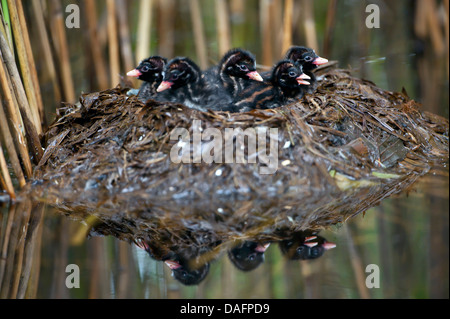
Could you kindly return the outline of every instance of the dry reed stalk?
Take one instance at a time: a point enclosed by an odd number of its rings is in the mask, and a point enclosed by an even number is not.
[[[44,108],[42,100],[41,92],[38,78],[33,53],[31,46],[29,34],[23,8],[22,1],[16,1],[19,21],[23,36],[25,47],[26,54],[30,72],[31,80],[34,87],[35,98],[37,105],[37,110],[39,117],[41,121],[40,126],[42,132],[42,123],[45,122]]]
[[[44,15],[42,7],[40,0],[31,0],[32,8],[32,15],[35,20],[35,24],[39,38],[38,42],[41,47],[44,64],[48,75],[52,83],[55,97],[55,101],[61,101],[61,91],[57,76],[52,52],[49,37],[46,28],[44,19]],[[45,116],[41,119],[45,120]]]
[[[135,61],[140,61],[146,58],[150,55],[151,49],[151,28],[153,16],[153,10],[154,0],[140,0],[139,7],[139,12],[137,32],[136,57]]]
[[[118,266],[121,271],[119,272],[117,281],[116,290],[116,295],[118,299],[128,298],[127,294],[129,290],[130,285],[131,265],[131,260],[133,260],[129,258],[129,252],[130,246],[128,243],[121,241],[117,242],[118,256]]]
[[[42,133],[41,121],[40,119],[36,97],[35,89],[31,75],[31,72],[25,44],[25,34],[21,27],[19,16],[18,7],[15,1],[11,0],[7,0],[9,7],[15,45],[22,77],[23,84],[28,102],[25,107],[29,109],[30,119],[34,125],[38,134]]]
[[[417,37],[422,39],[426,37],[427,31],[426,14],[425,16],[426,9],[427,3],[426,5],[427,0],[418,0],[416,4],[416,8],[414,22],[414,30]]]
[[[14,188],[8,169],[7,163],[5,158],[4,155],[2,147],[0,143],[0,179],[1,181],[0,186],[7,192],[11,199],[15,199],[15,193]]]
[[[21,85],[20,78],[13,58],[7,42],[2,33],[0,33],[0,50],[1,54],[0,73],[0,85],[3,91],[3,99],[8,110],[13,131],[14,131],[15,144],[22,159],[25,171],[25,175],[29,178],[32,174],[32,167],[25,136],[25,130],[28,134],[27,124],[24,118],[30,116],[27,113],[28,109],[23,106],[27,103],[26,98],[22,98],[26,93],[18,94],[19,97],[22,97],[20,101],[15,99],[14,92],[14,88],[17,90],[24,89]],[[29,134],[33,134],[32,127]],[[7,76],[9,74],[16,75],[14,76]]]
[[[335,24],[336,11],[337,5],[337,0],[330,0],[327,10],[327,16],[326,21],[325,34],[323,46],[323,52],[324,56],[330,56],[331,54],[332,36]]]
[[[105,60],[103,56],[99,42],[98,34],[97,29],[97,21],[98,23],[96,4],[95,0],[85,0],[85,13],[87,25],[88,27],[90,46],[92,56],[92,60],[96,62],[92,64],[94,64],[95,72],[95,78],[97,79],[97,83],[100,90],[106,90],[109,86],[107,74],[108,73],[104,71],[108,69],[107,68],[104,62]]]
[[[175,41],[174,36],[174,23],[175,19],[174,14],[176,14],[174,4],[174,0],[160,0],[158,3],[159,7],[158,30],[159,50],[159,54],[166,57],[170,59],[174,54],[174,45]]]
[[[447,74],[447,81],[449,77],[449,63],[450,59],[449,52],[449,36],[450,38],[449,29],[449,0],[444,0],[443,2],[444,12],[444,16],[445,22],[444,20],[445,40],[445,46],[447,55],[446,60],[447,68],[446,66]]]
[[[120,49],[121,54],[124,67],[127,71],[132,69],[135,67],[135,63],[132,51],[131,44],[129,26],[127,15],[127,5],[125,0],[116,0],[116,4],[118,21],[119,27]]]
[[[190,7],[191,19],[193,26],[193,34],[195,43],[197,58],[200,68],[206,69],[208,65],[207,53],[204,28],[201,10],[199,0],[190,0],[189,3]]]
[[[0,32],[2,32],[8,41],[11,51],[14,52],[14,47],[12,33],[9,17],[9,12],[8,5],[6,1],[7,0],[1,0],[0,10],[1,16],[2,14],[2,19],[0,19]]]
[[[107,6],[107,19],[108,41],[108,46],[110,69],[110,86],[114,87],[118,84],[120,80],[119,76],[120,72],[119,52],[119,48],[117,36],[117,30],[116,9],[116,5],[114,0],[107,0],[106,4]]]
[[[306,39],[306,45],[311,48],[317,50],[319,49],[318,44],[317,35],[315,26],[314,9],[312,0],[303,0],[302,3],[304,24]]]
[[[284,11],[283,35],[282,51],[281,54],[282,56],[287,51],[292,44],[292,24],[293,4],[293,0],[285,0]]]
[[[268,66],[272,65],[273,61],[272,48],[273,48],[272,37],[272,32],[273,26],[271,22],[271,6],[272,0],[262,0],[260,4],[260,18],[262,46],[262,63]]]
[[[438,17],[438,12],[437,5],[435,0],[427,0],[426,3],[426,18],[427,20],[429,33],[434,50],[435,54],[440,55],[444,54],[445,50],[442,31]]]
[[[33,253],[33,264],[31,270],[30,279],[27,288],[25,296],[26,299],[37,299],[37,292],[38,288],[40,271],[41,267],[41,248],[42,244],[43,228],[42,226],[44,219],[45,204],[37,203],[33,210],[33,216],[39,215],[41,217],[39,218],[35,237],[29,242],[32,242],[34,246]]]
[[[284,56],[285,52],[282,52],[282,55],[280,56],[279,48],[282,47],[283,37],[283,9],[282,0],[271,0],[271,13],[273,24],[272,29],[273,27],[272,36],[272,43],[273,45],[272,52],[275,56],[275,59],[277,59]]]
[[[62,87],[63,87],[63,99],[68,102],[74,103],[76,99],[72,75],[68,45],[66,36],[65,27],[62,9],[60,1],[56,0],[51,0],[52,9],[52,13],[50,19],[52,32],[53,42],[55,43],[55,47],[59,63]]]
[[[24,299],[29,288],[30,289],[37,289],[34,287],[30,287],[30,284],[35,280],[31,278],[36,268],[39,273],[40,264],[35,264],[34,262],[36,247],[39,243],[38,244],[39,229],[42,225],[44,209],[44,203],[37,203],[31,207],[30,212],[30,216],[28,228],[24,240],[23,271],[22,271],[18,287],[17,299]]]
[[[13,168],[16,177],[21,188],[25,186],[26,182],[20,163],[20,161],[15,148],[14,140],[11,134],[7,120],[6,111],[5,113],[4,107],[0,99],[0,129],[1,127],[0,135],[3,136],[4,143],[9,156],[10,162]]]
[[[365,274],[363,270],[364,269],[362,261],[360,256],[355,246],[353,239],[352,233],[349,225],[345,224],[346,237],[347,239],[349,252],[351,260],[352,267],[354,271],[355,279],[359,294],[362,299],[370,299],[370,294],[365,284]]]
[[[31,213],[31,201],[27,200],[20,203],[16,207],[16,216],[21,219],[18,222],[18,227],[20,227],[20,231],[17,232],[16,243],[14,251],[15,252],[14,257],[10,259],[14,261],[14,276],[11,276],[12,280],[10,294],[10,298],[14,299],[18,299],[18,294],[20,282],[23,274],[23,265],[25,245],[25,241],[23,236],[27,234],[28,230]]]
[[[228,11],[227,4],[225,0],[216,0],[216,7],[215,5],[216,10],[217,28],[218,50],[219,56],[224,55],[231,47],[230,31],[229,22],[229,16]]]
[[[3,289],[4,285],[3,280],[5,278],[10,278],[7,276],[5,276],[6,272],[9,243],[11,238],[11,233],[13,228],[15,212],[15,206],[10,204],[8,211],[6,224],[2,224],[6,228],[2,229],[1,233],[4,234],[1,244],[0,265],[0,298],[6,294]],[[4,299],[6,298],[1,298]]]

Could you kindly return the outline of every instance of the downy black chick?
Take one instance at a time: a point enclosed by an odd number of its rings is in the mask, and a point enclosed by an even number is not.
[[[140,80],[145,81],[141,86],[137,95],[140,101],[144,102],[151,98],[155,97],[157,87],[159,86],[163,78],[163,72],[164,68],[167,63],[167,59],[159,56],[152,56],[144,60],[143,59],[135,69],[128,72],[126,76],[138,78]]]
[[[303,97],[306,88],[309,84],[309,76],[303,73],[302,66],[291,61],[287,60],[282,60],[273,68],[271,77],[267,81],[259,83],[255,83],[247,88],[238,95],[234,102],[235,107],[241,112],[248,111],[254,109],[266,109],[279,107],[293,102]]]

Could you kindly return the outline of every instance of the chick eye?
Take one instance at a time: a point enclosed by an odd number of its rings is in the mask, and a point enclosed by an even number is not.
[[[143,66],[141,69],[142,72],[148,72],[149,71],[149,67],[147,66]]]
[[[294,71],[290,71],[289,74],[290,77],[296,77],[297,75]]]
[[[179,76],[180,75],[176,73],[172,73],[174,74],[171,74],[171,79],[175,81],[176,80],[178,80]]]
[[[242,64],[243,65],[239,65],[239,69],[244,72],[250,71],[249,70],[247,66]]]
[[[313,60],[313,58],[311,56],[307,56],[303,59],[307,62],[312,62]]]

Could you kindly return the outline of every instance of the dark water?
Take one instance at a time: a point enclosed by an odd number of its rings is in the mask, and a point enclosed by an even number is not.
[[[13,207],[2,203],[0,219],[0,298],[24,297],[29,298],[448,298],[448,260],[448,168],[443,177],[431,175],[419,182],[407,193],[385,200],[381,204],[339,226],[321,232],[320,235],[338,246],[315,260],[292,261],[283,257],[277,243],[272,243],[265,253],[265,261],[250,273],[239,270],[230,261],[225,251],[211,264],[207,277],[196,287],[183,286],[171,276],[171,271],[162,261],[152,260],[144,250],[110,236],[86,238],[88,226],[57,211],[50,206],[25,202]],[[386,9],[380,30],[359,29],[361,9],[358,1],[343,1],[338,5],[335,32],[328,58],[339,61],[342,67],[348,66],[354,69],[354,75],[369,79],[384,89],[399,91],[404,87],[411,97],[423,103],[423,109],[448,118],[448,60],[445,55],[437,55],[428,39],[420,39],[414,34],[412,16],[414,1],[403,1]],[[80,287],[68,289],[65,280],[72,272],[66,272],[66,266],[75,264],[80,268]],[[377,265],[380,272],[379,288],[368,289],[365,282],[369,272],[365,272],[368,265]],[[322,34],[327,2],[317,0],[318,33]],[[259,39],[247,40],[248,46],[258,55]],[[88,89],[85,80],[78,80],[79,91]],[[73,60],[81,59],[82,53],[73,51]],[[83,78],[81,69],[73,75],[77,79]],[[72,34],[71,45],[75,46],[76,34]],[[300,42],[304,39],[297,35],[294,40]],[[49,91],[46,100],[52,98]],[[187,54],[179,49],[178,54]]]

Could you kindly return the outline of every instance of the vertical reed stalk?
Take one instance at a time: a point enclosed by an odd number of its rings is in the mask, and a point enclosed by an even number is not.
[[[363,271],[364,267],[362,261],[354,243],[352,233],[349,225],[345,226],[346,235],[351,262],[355,277],[356,284],[361,298],[364,299],[370,299],[370,294],[365,284],[365,274]]]
[[[47,73],[51,81],[53,86],[54,94],[55,101],[61,101],[61,91],[57,75],[50,43],[49,37],[47,32],[45,23],[44,19],[44,15],[41,2],[40,0],[31,0],[32,8],[32,15],[35,20],[35,24],[40,41],[38,41],[41,47],[44,65]]]
[[[1,0],[0,13],[2,13],[3,18],[0,22],[1,28],[1,30],[7,39],[9,43],[10,48],[14,53],[14,49],[13,40],[11,26],[10,17],[7,0]]]
[[[107,19],[108,37],[109,58],[110,68],[110,86],[114,87],[118,84],[120,80],[119,75],[120,71],[119,52],[119,48],[117,36],[116,4],[114,0],[107,0],[107,11],[108,15]]]
[[[176,12],[174,2],[174,0],[160,0],[158,4],[159,4],[158,30],[159,50],[159,54],[171,58],[174,54],[174,46],[175,40],[174,27],[174,23],[176,16]]]
[[[336,10],[337,4],[337,0],[330,0],[328,5],[326,22],[325,33],[324,41],[323,46],[323,52],[324,56],[331,56],[331,51],[332,37],[335,24]]]
[[[280,58],[284,56],[285,52],[280,53],[280,49],[283,44],[283,9],[282,0],[272,0],[270,5],[272,26],[272,37],[271,41],[272,45],[272,53],[275,58],[275,60]]]
[[[306,42],[307,46],[316,50],[320,50],[319,49],[315,24],[313,1],[311,0],[303,0],[302,2],[303,6],[302,6],[304,14],[303,15],[305,31],[306,38]]]
[[[133,56],[132,52],[128,19],[127,16],[127,5],[125,0],[116,0],[117,12],[119,27],[120,50],[124,67],[127,70],[132,70],[135,66],[134,56]]]
[[[29,288],[35,291],[36,287],[32,287],[32,284],[35,279],[31,278],[33,273],[35,272],[39,273],[40,264],[34,264],[35,252],[40,241],[39,234],[39,229],[42,225],[44,209],[44,203],[37,203],[30,208],[30,216],[28,228],[24,240],[23,269],[20,278],[17,294],[17,299],[24,299]],[[34,293],[31,297],[35,297]]]
[[[59,60],[59,65],[60,69],[61,79],[63,90],[64,95],[63,96],[64,100],[68,102],[74,103],[76,99],[75,94],[71,68],[69,52],[65,29],[62,9],[60,0],[52,0],[51,2],[52,6],[51,25],[53,41],[55,44],[56,53]]]
[[[23,106],[27,103],[24,92],[17,92],[17,102],[14,93],[14,87],[16,90],[23,90],[18,72],[8,44],[2,33],[0,33],[0,85],[3,91],[3,98],[9,113],[11,124],[14,131],[15,143],[21,156],[27,178],[32,176],[32,168],[25,137],[25,130],[29,135],[33,134],[33,129],[32,125],[27,127],[26,119],[22,123],[22,118],[31,116],[26,113],[30,110]],[[37,134],[34,130],[34,138],[37,138]],[[6,64],[7,69],[4,68]]]
[[[22,4],[22,1],[16,1],[17,7],[18,16],[21,30],[22,30],[25,47],[25,51],[30,72],[31,80],[32,84],[34,88],[35,98],[37,106],[37,111],[39,118],[42,122],[40,123],[38,133],[42,133],[42,123],[45,121],[44,110],[39,82],[37,74],[35,62],[32,50],[26,21]]]
[[[440,21],[436,17],[438,16],[438,12],[437,5],[435,0],[428,0],[425,7],[426,9],[426,17],[428,25],[429,35],[430,33],[431,42],[433,46],[435,54],[439,56],[445,52],[442,30],[440,25]]]
[[[272,38],[272,34],[273,26],[270,20],[271,16],[271,0],[262,0],[260,3],[260,18],[261,32],[262,54],[262,63],[267,66],[272,65],[273,61],[272,49],[273,47]]]
[[[282,51],[281,54],[282,55],[287,51],[292,44],[292,24],[293,4],[293,0],[285,0],[284,13],[283,35]]]
[[[10,198],[15,199],[15,193],[11,178],[9,174],[8,168],[1,144],[0,145],[0,186],[7,192],[10,197]]]
[[[18,11],[19,7],[14,0],[8,0],[10,11],[11,20],[16,48],[24,87],[28,102],[24,107],[28,108],[30,116],[29,117],[33,124],[38,134],[42,134],[42,130],[35,90],[35,89],[31,75],[31,65],[29,65],[29,60],[27,56],[27,52],[25,42],[25,34],[21,27],[21,24],[19,20],[19,13]]]
[[[10,278],[10,271],[8,265],[8,251],[10,251],[9,246],[10,248],[11,235],[13,231],[14,222],[15,214],[15,206],[10,204],[8,211],[6,224],[3,224],[4,228],[1,233],[4,234],[1,244],[0,265],[0,298],[5,299],[7,295],[8,291],[6,290],[7,286],[6,280]]]
[[[153,10],[154,0],[140,0],[139,7],[139,11],[137,33],[136,58],[136,61],[140,61],[146,58],[150,55],[151,49],[151,38],[152,34],[151,30],[153,15]]]
[[[206,43],[204,33],[204,29],[202,15],[199,0],[189,0],[191,19],[193,26],[193,35],[195,43],[197,58],[200,68],[206,69],[208,65]]]
[[[225,0],[216,0],[216,4],[215,9],[216,7],[217,30],[218,44],[219,44],[218,49],[219,56],[221,56],[227,52],[231,47],[230,31],[229,22],[229,16],[228,11],[227,4]]]
[[[16,177],[18,181],[21,188],[25,186],[26,182],[20,163],[20,161],[16,151],[14,141],[10,131],[9,126],[7,120],[6,112],[4,111],[4,107],[0,99],[0,127],[1,129],[0,134],[3,138],[5,146],[9,156],[10,164],[11,162]]]
[[[449,35],[450,37],[449,30],[449,0],[444,0],[443,3],[444,10],[444,14],[445,22],[444,20],[445,40],[445,46],[447,55],[446,59],[447,81],[449,77],[449,63],[450,59],[449,52]]]
[[[98,19],[97,17],[96,0],[85,0],[85,13],[87,25],[88,27],[90,48],[92,56],[93,66],[95,69],[95,77],[97,80],[98,88],[101,90],[107,89],[109,86],[107,74],[107,67],[101,51],[101,46],[99,45],[99,41],[97,29],[97,23]]]

